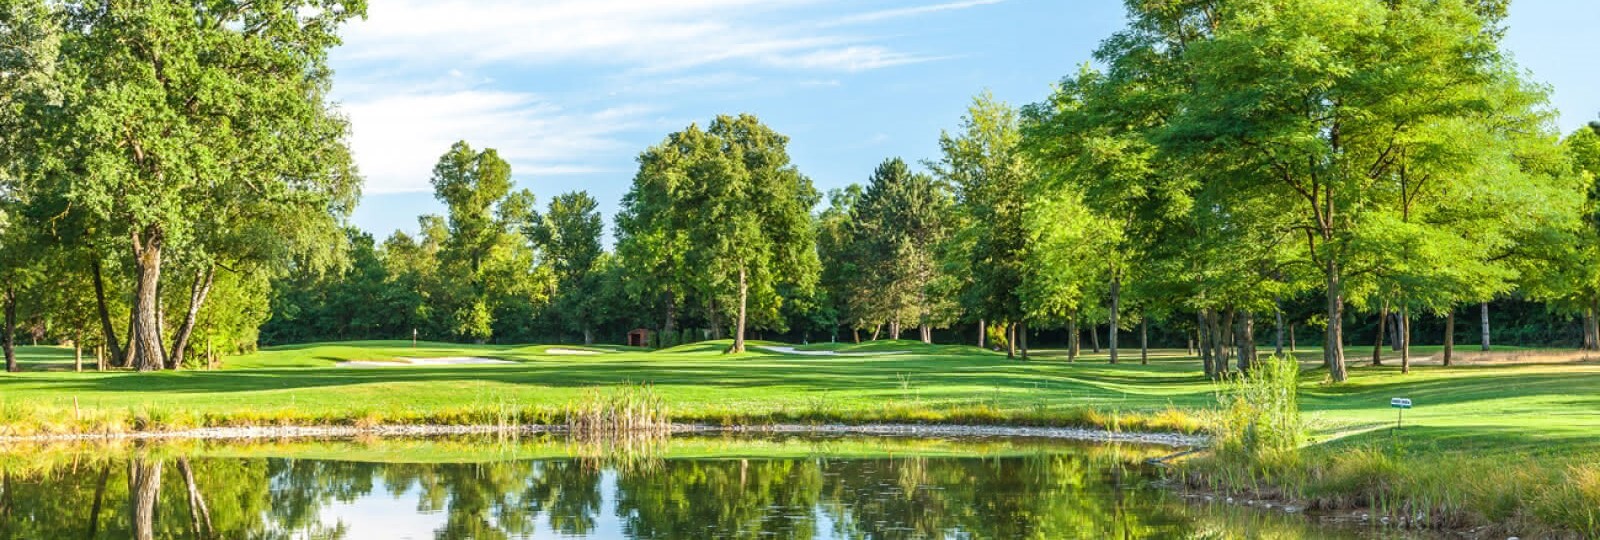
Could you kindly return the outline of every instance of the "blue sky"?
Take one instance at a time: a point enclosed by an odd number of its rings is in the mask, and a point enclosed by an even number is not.
[[[671,132],[721,113],[751,112],[791,138],[790,153],[797,164],[823,191],[862,181],[883,158],[898,156],[913,162],[936,156],[939,130],[954,128],[972,96],[985,90],[1018,105],[1043,99],[1052,84],[1087,60],[1099,41],[1124,26],[1121,0],[380,0],[371,4],[369,18],[348,27],[344,45],[334,51],[335,97],[353,122],[352,146],[366,181],[364,198],[352,220],[381,239],[396,230],[415,231],[418,214],[444,212],[428,185],[433,162],[456,140],[498,149],[512,164],[517,185],[533,189],[542,203],[565,191],[586,190],[599,200],[608,222],[632,179],[635,155]],[[1600,114],[1600,75],[1584,45],[1600,23],[1600,3],[1593,0],[1520,0],[1513,3],[1507,46],[1535,80],[1551,85],[1563,130],[1573,129]]]

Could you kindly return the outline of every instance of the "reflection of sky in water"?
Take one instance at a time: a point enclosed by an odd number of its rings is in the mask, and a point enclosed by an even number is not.
[[[444,510],[428,511],[419,510],[419,502],[422,497],[422,488],[414,484],[398,495],[390,496],[390,491],[380,475],[375,475],[372,492],[349,503],[335,501],[324,507],[320,513],[323,525],[331,530],[342,523],[349,533],[348,540],[381,539],[404,540],[433,540],[446,521],[448,515]],[[578,538],[615,539],[626,538],[622,525],[616,514],[616,474],[611,470],[602,473],[600,487],[603,502],[599,513],[594,516],[595,527],[591,534],[575,536],[562,534],[547,525],[549,515],[541,514],[540,527],[533,535],[517,537],[532,540],[553,540]],[[827,538],[831,529],[831,521],[824,515],[818,521],[816,538]],[[297,532],[292,538],[296,540],[314,540],[307,532]]]
[[[329,443],[315,453],[354,459],[184,457],[139,452],[79,467],[73,459],[20,476],[0,475],[6,496],[37,513],[0,513],[0,538],[128,538],[138,529],[153,538],[278,538],[292,540],[436,539],[669,539],[770,538],[794,540],[842,538],[884,540],[938,539],[1263,538],[1351,538],[1348,531],[1317,529],[1301,517],[1267,514],[1236,506],[1192,506],[1152,483],[1152,471],[1137,465],[1149,455],[1136,449],[1022,442],[885,441],[880,449],[873,440],[830,441],[687,440],[685,453],[700,451],[801,454],[796,457],[616,458],[616,465],[583,459],[511,459],[461,462],[449,458],[492,457],[506,448],[468,441]],[[209,508],[215,534],[197,535],[195,492]],[[904,450],[933,448],[956,456],[907,456]],[[551,451],[539,440],[526,442],[528,451]],[[363,454],[401,460],[361,460]]]

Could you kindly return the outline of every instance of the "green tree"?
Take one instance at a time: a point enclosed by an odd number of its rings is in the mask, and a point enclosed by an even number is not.
[[[704,131],[694,124],[640,155],[640,168],[619,219],[619,249],[629,267],[651,291],[665,294],[668,313],[666,331],[672,329],[677,304],[688,292],[704,302],[713,332],[720,332],[720,318],[732,307],[735,339],[728,352],[743,352],[747,324],[782,330],[786,323],[779,314],[786,298],[812,296],[819,270],[811,211],[820,198],[810,181],[791,164],[786,149],[788,139],[748,115],[717,117]]]
[[[551,200],[546,213],[535,218],[529,234],[540,247],[544,256],[552,264],[556,279],[556,294],[552,308],[563,321],[565,329],[581,332],[585,344],[593,344],[595,328],[603,308],[601,258],[604,253],[601,243],[605,226],[597,209],[598,203],[584,191],[564,193]]]
[[[1159,140],[1161,149],[1186,159],[1203,184],[1195,208],[1228,208],[1242,196],[1294,216],[1309,245],[1300,261],[1320,268],[1326,301],[1325,362],[1334,381],[1345,381],[1343,321],[1349,292],[1381,267],[1380,257],[1394,248],[1392,223],[1403,222],[1410,191],[1420,191],[1424,175],[1431,189],[1452,193],[1480,162],[1444,150],[1467,120],[1496,115],[1496,100],[1486,99],[1509,74],[1500,60],[1496,22],[1481,15],[1477,1],[1255,0],[1213,5],[1207,1],[1172,10],[1162,6],[1134,6],[1134,28],[1114,40],[1131,44],[1120,53],[1164,56],[1168,45],[1177,44],[1187,85],[1178,112]],[[1412,222],[1408,225],[1422,235],[1440,230],[1433,223]],[[1480,159],[1500,159],[1505,150],[1487,150]]]
[[[941,133],[942,159],[929,165],[940,179],[955,188],[955,209],[962,214],[965,225],[952,239],[962,273],[971,277],[963,285],[960,297],[969,316],[984,320],[1001,322],[1012,334],[1025,315],[1021,293],[1027,265],[1027,231],[1025,225],[1026,184],[1036,175],[1035,167],[1020,149],[1021,136],[1018,112],[986,92],[973,100],[958,134]],[[1015,356],[1015,339],[1008,339],[1008,356]]]
[[[486,341],[495,334],[496,322],[531,317],[532,306],[546,298],[548,282],[536,274],[534,256],[529,237],[518,232],[533,229],[533,194],[527,190],[514,191],[510,165],[492,149],[477,151],[463,141],[454,144],[438,161],[432,179],[436,197],[447,206],[445,239],[439,249],[441,279],[432,283],[438,289],[433,301],[439,303],[450,319],[449,330],[455,336],[480,342]],[[510,311],[523,317],[496,317],[497,311]]]
[[[921,341],[931,344],[933,327],[943,322],[950,310],[934,290],[940,278],[940,269],[936,251],[949,234],[953,201],[947,187],[926,174],[912,173],[903,160],[894,157],[879,165],[854,205],[853,235],[858,244],[853,248],[865,258],[855,277],[865,282],[857,294],[873,299],[872,317],[889,325],[891,338],[899,339],[902,321],[916,321]]]
[[[339,219],[356,186],[342,160],[345,123],[327,104],[330,71],[326,66],[326,50],[338,44],[336,31],[345,20],[365,14],[364,1],[331,1],[128,4],[120,1],[51,6],[65,24],[50,90],[58,99],[24,99],[17,137],[33,141],[36,157],[27,162],[22,177],[24,193],[59,194],[75,212],[87,213],[101,228],[94,232],[131,252],[135,280],[129,358],[140,370],[161,369],[166,363],[161,294],[164,262],[204,254],[211,219],[201,206],[294,208],[282,213],[302,222]],[[294,235],[301,227],[281,227],[280,235]]]

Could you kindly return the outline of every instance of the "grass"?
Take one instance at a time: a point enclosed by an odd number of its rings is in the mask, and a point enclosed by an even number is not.
[[[756,349],[740,355],[723,355],[727,342],[696,343],[656,352],[602,346],[592,355],[559,354],[575,346],[465,345],[389,341],[329,343],[270,348],[228,361],[220,371],[70,373],[59,370],[64,355],[70,370],[70,349],[22,348],[25,373],[0,376],[0,434],[26,434],[240,425],[434,423],[455,424],[566,423],[575,409],[599,389],[648,384],[651,397],[674,421],[737,424],[784,422],[878,422],[971,423],[1103,427],[1111,429],[1196,432],[1206,430],[1218,387],[1200,376],[1198,362],[1180,350],[1154,350],[1149,365],[1139,365],[1136,349],[1118,365],[1107,365],[1103,353],[1068,362],[1060,351],[1037,351],[1032,362],[1009,361],[1002,355],[968,346],[932,346],[910,341],[805,345],[800,350],[830,350],[867,356],[789,355]],[[1548,525],[1600,535],[1600,468],[1593,465],[1600,456],[1600,363],[1539,361],[1535,352],[1501,348],[1535,361],[1441,367],[1421,364],[1402,376],[1393,353],[1386,350],[1386,367],[1354,366],[1347,384],[1326,385],[1315,361],[1320,351],[1303,349],[1299,401],[1310,428],[1310,445],[1291,461],[1243,466],[1196,462],[1209,485],[1218,489],[1272,491],[1332,508],[1355,506],[1420,514],[1435,524],[1494,522]],[[513,364],[376,368],[337,368],[340,361],[473,356],[510,360]],[[1392,433],[1396,412],[1387,406],[1391,397],[1412,398],[1403,429]],[[1351,347],[1346,355],[1354,361],[1370,357],[1371,347]],[[1415,347],[1415,359],[1437,353],[1437,348]]]

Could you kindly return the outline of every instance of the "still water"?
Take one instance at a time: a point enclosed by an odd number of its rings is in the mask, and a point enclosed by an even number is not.
[[[0,448],[0,538],[439,539],[874,539],[1361,538],[1384,537],[1381,532],[1319,529],[1308,518],[1227,505],[1197,505],[1173,494],[1142,461],[1166,449],[1073,444],[1056,441],[877,438],[759,438],[720,436],[676,438],[642,443],[577,443],[549,436],[513,440],[473,438],[226,443],[208,442]]]

